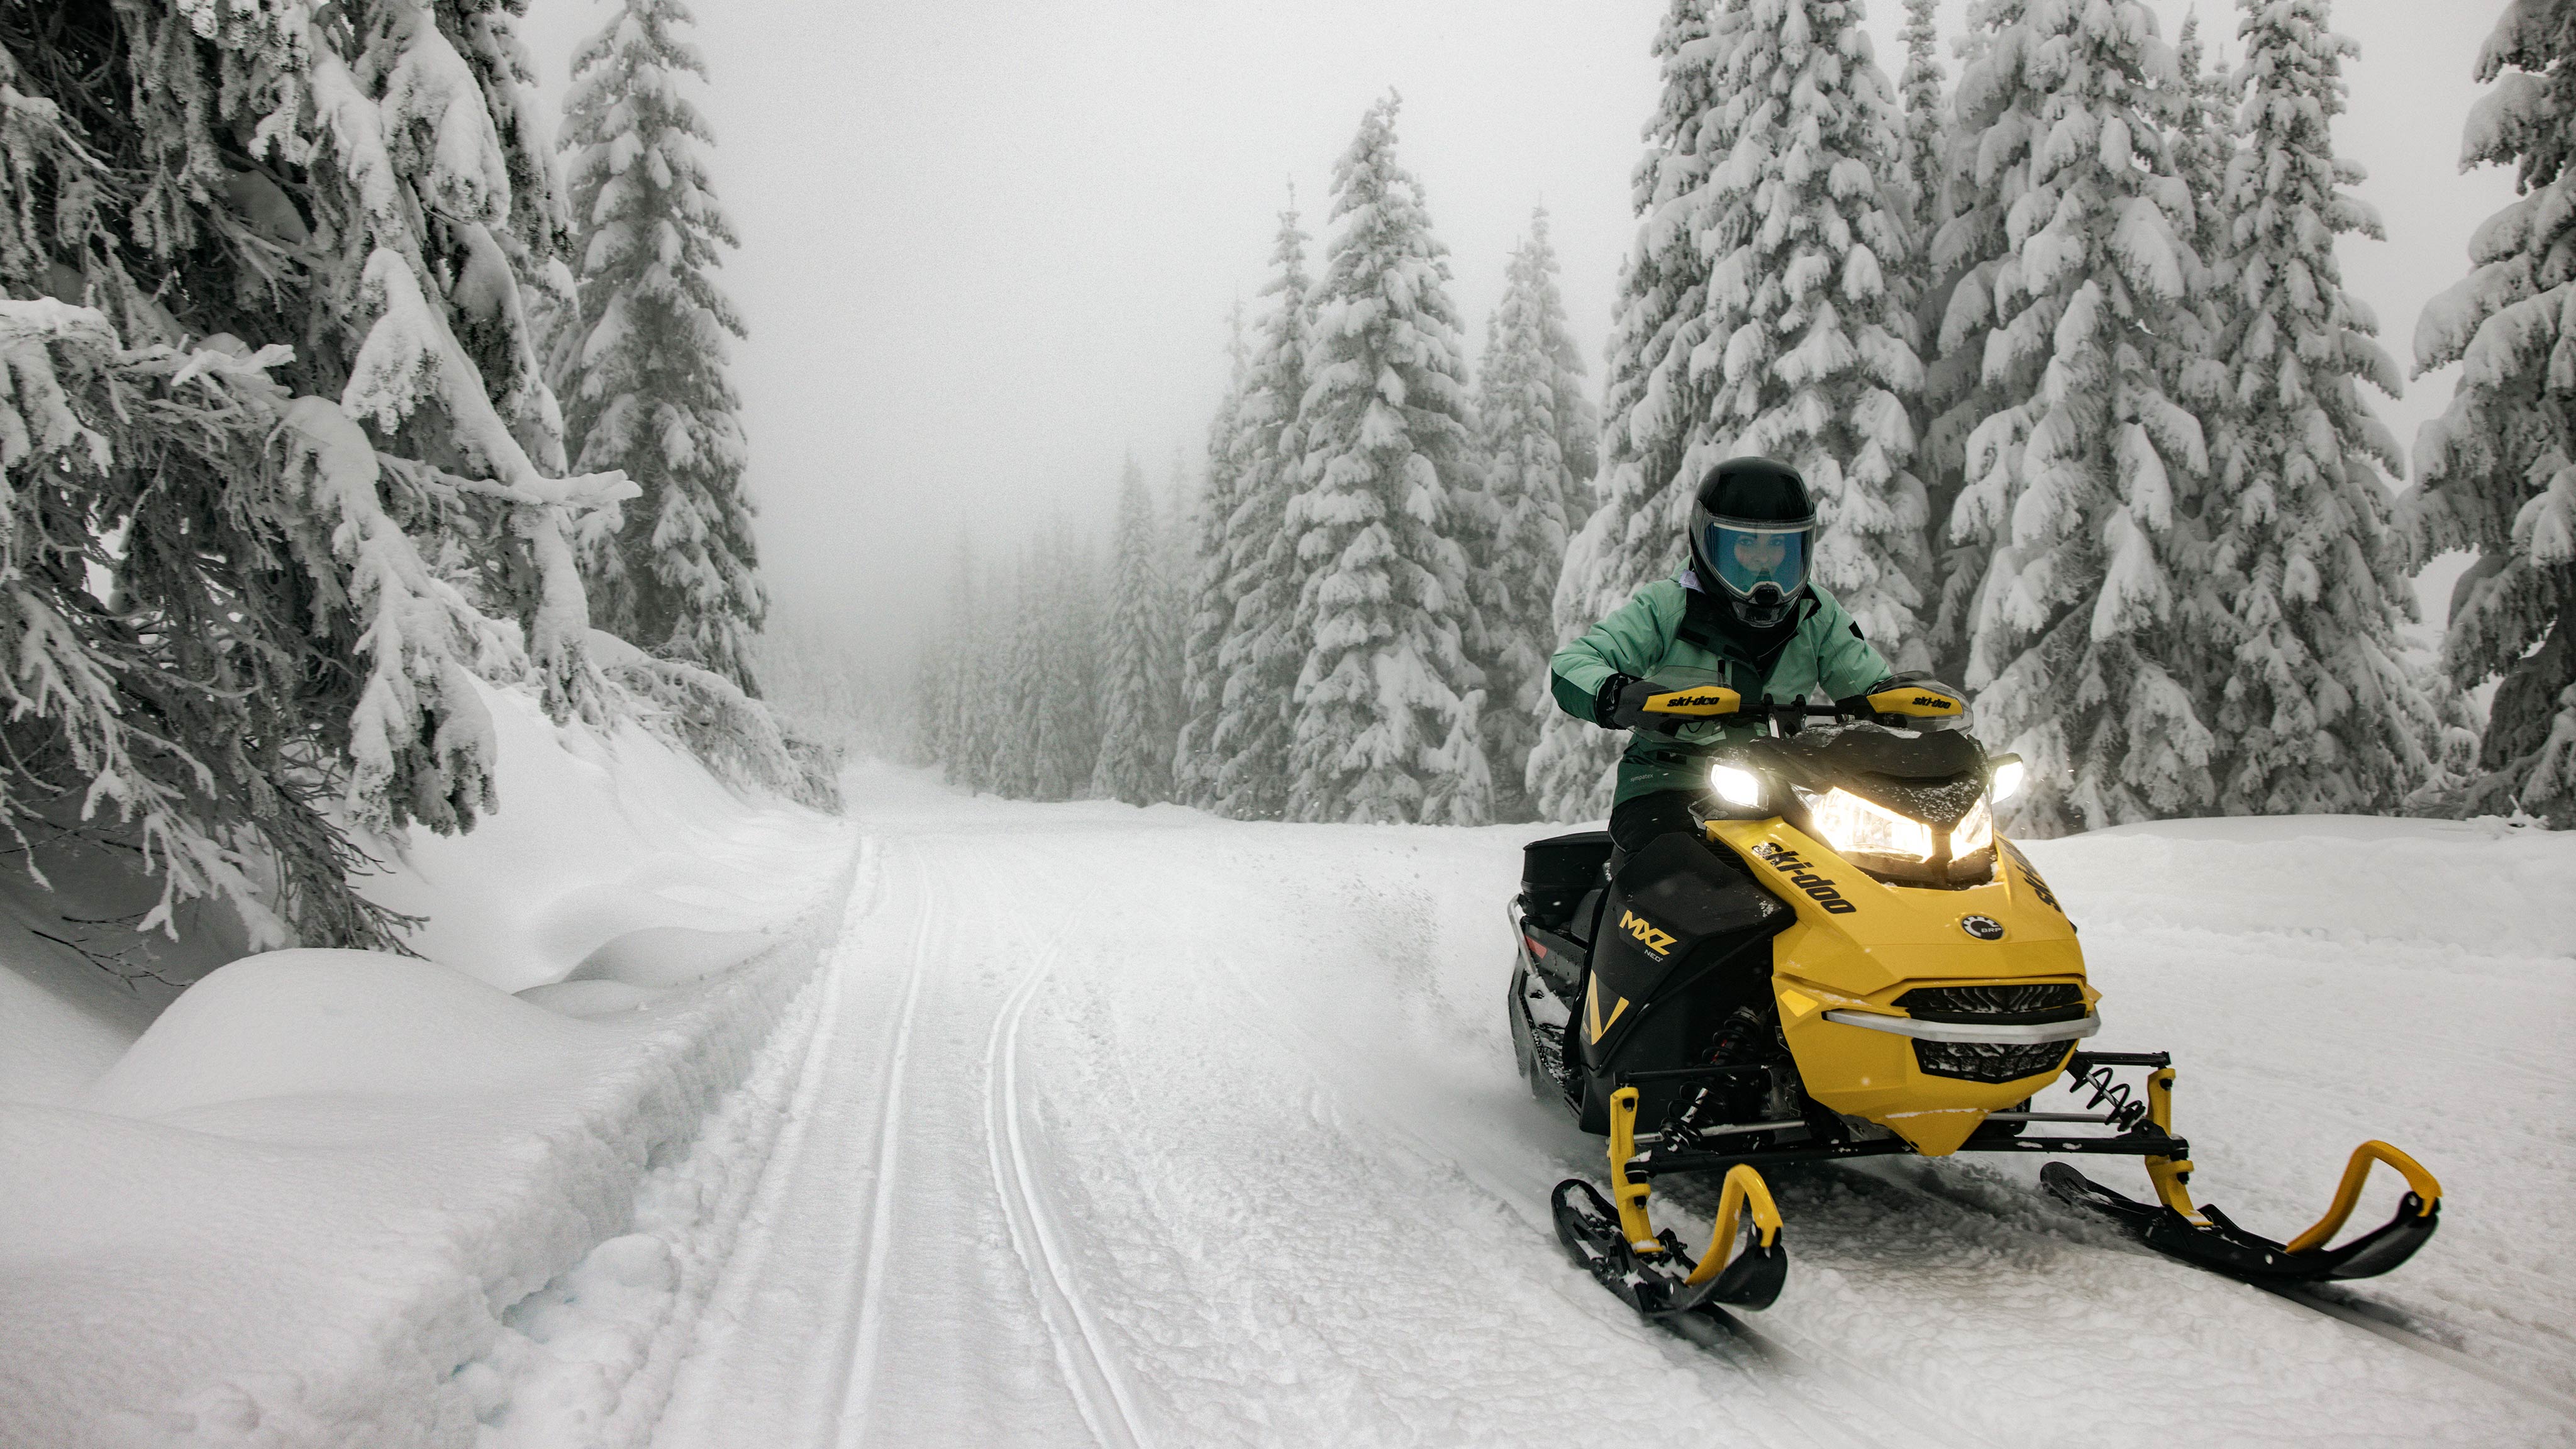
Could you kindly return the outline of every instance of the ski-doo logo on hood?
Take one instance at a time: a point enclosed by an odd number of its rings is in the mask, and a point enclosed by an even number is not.
[[[1856,914],[1857,906],[1842,896],[1833,880],[1820,874],[1799,854],[1776,842],[1768,841],[1754,847],[1753,852],[1819,905],[1827,914]]]
[[[1959,924],[1966,933],[1981,941],[2000,941],[2006,934],[2005,927],[1994,918],[1980,914],[1968,914],[1959,918]]]
[[[1624,909],[1620,927],[1627,931],[1649,952],[1659,957],[1667,955],[1677,938],[1674,934],[1654,927],[1648,920]]]

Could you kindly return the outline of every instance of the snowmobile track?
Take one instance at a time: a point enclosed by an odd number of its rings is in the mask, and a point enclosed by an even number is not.
[[[927,854],[914,850],[923,907],[910,949],[892,1046],[883,1079],[875,1171],[858,1305],[840,1400],[841,1443],[864,1443],[876,1360],[883,1331],[884,1309],[880,1289],[892,1248],[892,1225],[898,1173],[903,1088],[926,963],[931,953],[932,928],[940,913],[930,908],[938,890]]]
[[[2250,1283],[2245,1286],[2364,1330],[2395,1346],[2479,1378],[2539,1407],[2576,1417],[2576,1400],[2520,1379],[2448,1344],[2412,1321],[2409,1316],[2341,1284],[2305,1286]],[[1832,1166],[1826,1170],[1866,1189],[1891,1189],[1979,1215],[1999,1224],[2043,1233],[2069,1241],[2098,1241],[2150,1261],[2169,1261],[2034,1189],[2026,1202],[2015,1198],[2013,1211],[1926,1174],[1901,1177],[1867,1172],[1848,1166]],[[2008,1185],[1986,1178],[1996,1190],[2012,1190]]]
[[[2315,1288],[2253,1284],[2274,1296],[2363,1329],[2392,1344],[2470,1374],[2541,1407],[2576,1418],[2576,1399],[2525,1381],[2492,1366],[2412,1325],[2404,1314],[2339,1287]]]
[[[1029,1143],[1019,1077],[1018,1046],[1021,1023],[1061,958],[1059,941],[1050,941],[1013,988],[992,1027],[986,1048],[984,1097],[989,1161],[1014,1248],[1039,1299],[1040,1315],[1077,1408],[1098,1442],[1113,1449],[1136,1449],[1150,1442],[1061,1243],[1062,1235],[1048,1211],[1040,1185],[1040,1170]]]

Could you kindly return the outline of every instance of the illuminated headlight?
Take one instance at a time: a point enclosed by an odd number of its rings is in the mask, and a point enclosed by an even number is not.
[[[2018,759],[2009,759],[1995,765],[1991,777],[1991,798],[1996,804],[2011,799],[2021,788],[2025,781],[2027,770],[2025,763]]]
[[[1761,780],[1753,772],[1737,766],[1719,763],[1712,766],[1710,778],[1711,788],[1720,799],[1731,806],[1748,809],[1757,808],[1762,804],[1763,792]]]
[[[1900,815],[1837,786],[1821,795],[1801,789],[1796,792],[1809,811],[1815,830],[1836,850],[1847,853],[1864,853],[1922,861],[1931,859],[1934,835],[1929,824]]]
[[[1981,795],[1970,811],[1951,832],[1950,855],[1953,860],[1961,860],[1992,845],[1993,837],[1993,819],[1987,796]]]

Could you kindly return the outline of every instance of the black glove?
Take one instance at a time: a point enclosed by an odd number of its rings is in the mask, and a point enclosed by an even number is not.
[[[1891,686],[1893,680],[1882,680],[1861,692],[1834,700],[1835,708],[1845,717],[1857,720],[1874,720],[1877,716],[1868,703],[1869,696]]]
[[[1648,713],[1643,707],[1649,698],[1672,692],[1672,686],[1615,673],[1595,696],[1595,717],[1597,722],[1608,728],[1652,731],[1669,734],[1692,721],[1690,717]]]

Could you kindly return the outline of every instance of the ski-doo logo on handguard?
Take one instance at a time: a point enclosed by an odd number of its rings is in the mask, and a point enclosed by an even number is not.
[[[1666,701],[1667,709],[1711,707],[1724,703],[1720,697],[1713,695],[1684,695]]]
[[[1857,912],[1856,905],[1841,895],[1834,881],[1817,873],[1809,862],[1795,852],[1775,842],[1767,841],[1753,848],[1753,853],[1779,872],[1829,914],[1848,914]]]
[[[1652,926],[1650,922],[1631,911],[1623,911],[1620,927],[1627,931],[1648,951],[1660,957],[1668,954],[1676,939],[1674,934]]]

